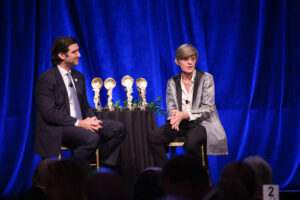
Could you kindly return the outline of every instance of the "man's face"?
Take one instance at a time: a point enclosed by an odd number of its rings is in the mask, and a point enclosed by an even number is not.
[[[70,68],[79,64],[79,60],[78,62],[79,57],[81,57],[81,55],[79,51],[79,47],[77,43],[75,43],[70,45],[67,53],[65,54],[60,54],[60,58],[64,61],[62,61],[66,66]]]
[[[197,59],[195,55],[193,55],[189,57],[184,59],[175,59],[176,64],[179,65],[183,73],[190,74],[194,71],[195,67],[195,66]]]

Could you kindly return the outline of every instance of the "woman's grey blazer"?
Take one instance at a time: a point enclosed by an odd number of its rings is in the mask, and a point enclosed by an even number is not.
[[[221,155],[228,154],[227,145],[227,137],[218,115],[215,104],[215,89],[213,77],[211,74],[196,69],[196,76],[194,82],[193,100],[192,105],[192,109],[191,113],[197,117],[196,122],[202,125],[206,128],[207,136],[207,155]],[[174,76],[168,80],[166,98],[167,109],[167,113],[168,117],[171,116],[171,110],[178,110],[182,111],[182,93],[180,81],[181,79],[181,74],[179,74]]]

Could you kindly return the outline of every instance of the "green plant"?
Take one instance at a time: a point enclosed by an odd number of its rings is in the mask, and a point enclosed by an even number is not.
[[[113,107],[117,108],[121,110],[123,109],[122,105],[120,105],[120,100],[118,100],[114,103],[116,104],[113,104]]]
[[[156,114],[160,115],[164,115],[164,116],[166,115],[166,111],[165,110],[161,108],[161,97],[157,97],[154,101],[152,101],[149,103],[148,103],[147,107],[153,110]]]
[[[137,100],[133,100],[132,105],[132,107],[138,107],[138,103]],[[123,101],[124,107],[127,107],[127,101],[125,101],[127,100]]]
[[[147,104],[147,108],[152,109],[155,113],[156,114],[166,116],[166,112],[165,110],[161,108],[161,101],[162,101],[161,97],[157,97],[154,101],[151,101],[151,102]],[[122,110],[127,107],[127,101],[123,101],[124,107],[119,103],[122,101],[118,100],[113,104],[113,107],[118,109],[121,110]],[[132,107],[138,107],[138,102],[137,100],[133,100],[132,105]],[[104,107],[106,108],[109,106],[107,105]]]

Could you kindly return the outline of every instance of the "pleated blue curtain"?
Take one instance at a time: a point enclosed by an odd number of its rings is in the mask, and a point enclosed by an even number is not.
[[[17,1],[3,0],[0,4],[0,59],[1,63],[0,84],[1,96],[0,101],[0,190],[3,195],[14,194],[29,188],[33,170],[41,158],[33,155],[33,142],[36,110],[33,93],[35,81],[40,74],[51,66],[50,59],[50,49],[53,41],[57,36],[67,35],[77,37],[82,55],[79,66],[75,67],[85,75],[89,102],[93,105],[93,92],[89,83],[95,77],[100,77],[104,80],[109,77],[113,77],[118,85],[113,91],[113,102],[126,99],[125,92],[121,85],[122,76],[129,75],[135,79],[143,77],[148,81],[147,94],[148,102],[162,96],[164,106],[167,79],[181,71],[174,63],[174,54],[177,47],[183,43],[192,43],[199,50],[199,58],[197,68],[213,74],[216,87],[216,103],[222,123],[228,136],[229,156],[210,156],[210,166],[213,183],[215,184],[224,166],[231,161],[241,160],[250,155],[260,155],[268,161],[273,169],[274,183],[280,184],[281,188],[299,186],[300,138],[299,116],[300,100],[300,66],[299,15],[300,5],[298,1],[275,0],[247,1],[227,1],[217,0],[213,1],[179,0],[174,1],[162,0],[118,0],[114,1],[90,0],[21,0]],[[102,88],[101,95],[102,106],[106,104],[106,91]],[[158,124],[162,125],[166,118],[157,116]],[[136,89],[133,95],[136,100],[138,93]]]

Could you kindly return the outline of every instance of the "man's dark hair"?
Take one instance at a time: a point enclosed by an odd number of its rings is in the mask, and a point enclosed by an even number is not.
[[[66,54],[68,52],[69,48],[70,45],[78,43],[76,39],[72,37],[66,36],[62,36],[57,38],[56,38],[54,42],[53,43],[51,50],[51,61],[53,65],[57,65],[63,61],[58,57],[59,52],[60,53],[62,53]]]
[[[168,196],[174,196],[185,199],[202,199],[209,191],[211,187],[210,186],[209,177],[207,172],[205,168],[203,167],[200,159],[196,157],[186,156],[177,156],[167,162],[163,168],[162,175],[162,182],[165,194]]]
[[[83,198],[83,185],[84,181],[88,175],[89,171],[87,168],[88,166],[86,163],[78,159],[70,159],[58,160],[48,165],[47,174],[47,181],[45,189],[48,195],[59,195],[59,199],[63,199],[82,200]]]
[[[198,159],[194,157],[181,155],[169,160],[163,168],[162,175],[162,179],[167,178],[171,181],[169,182],[175,183],[179,182],[186,181],[190,182],[193,186],[201,185],[205,185],[209,188],[209,177],[206,170],[202,165],[201,161]]]
[[[164,197],[164,194],[162,186],[160,182],[161,175],[162,169],[160,168],[155,168],[151,167],[153,168],[147,168],[141,172],[138,176],[136,181],[134,185],[134,198],[132,199],[139,200],[149,200],[160,199]]]
[[[223,170],[222,174],[218,183],[218,190],[220,197],[220,199],[225,200],[241,200],[239,199],[250,200],[255,199],[256,189],[256,180],[255,173],[251,166],[245,163],[241,162],[233,162],[229,164],[223,169]]]

